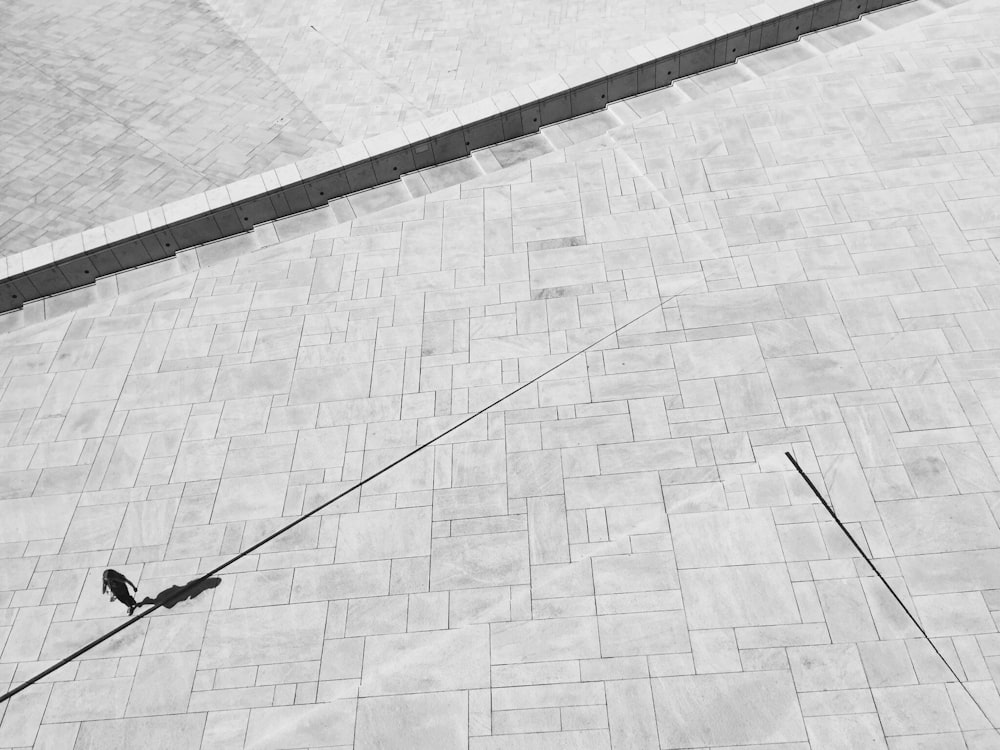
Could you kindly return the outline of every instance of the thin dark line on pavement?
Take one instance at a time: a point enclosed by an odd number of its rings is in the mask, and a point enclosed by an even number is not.
[[[884,576],[875,565],[869,554],[865,551],[837,515],[831,503],[826,500],[809,477],[803,470],[791,453],[786,451],[785,455],[821,503],[833,520],[843,532],[918,630],[923,637],[947,668],[956,681],[963,689],[986,719],[992,729],[1000,734],[1000,729],[993,722],[983,707],[925,630],[910,609],[903,601]]]
[[[170,596],[89,643],[1,696],[0,703],[4,702],[152,613],[158,609],[172,604],[192,589],[198,587],[207,580],[337,501],[350,494],[484,413],[532,385],[555,370],[590,350],[638,320],[663,307],[693,286],[693,284],[677,293],[661,299],[656,305],[629,320],[575,353],[570,355],[523,384],[458,422],[448,429],[413,449],[373,474],[358,481],[348,489],[319,505],[198,578],[193,580]]]

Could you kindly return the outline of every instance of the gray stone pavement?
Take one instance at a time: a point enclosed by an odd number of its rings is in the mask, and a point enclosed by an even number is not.
[[[112,565],[135,581],[143,598],[189,580],[646,311],[647,315],[239,563],[212,589],[150,617],[0,708],[0,747],[75,748],[596,748],[1000,748],[1000,665],[1000,376],[997,147],[1000,142],[1000,6],[975,0],[881,34],[875,25],[937,9],[923,2],[674,86],[632,103],[643,119],[587,141],[583,122],[550,131],[560,149],[362,218],[296,235],[293,222],[275,227],[275,243],[184,275],[156,280],[166,264],[132,272],[124,294],[0,338],[0,688],[17,683],[122,621],[124,609],[99,594],[100,571]],[[793,451],[985,710],[984,716],[948,672],[784,460]],[[819,55],[835,35],[861,40]],[[492,149],[498,165],[516,146]]]
[[[0,255],[10,254],[398,127],[402,123],[443,112],[573,66],[609,49],[626,49],[757,3],[753,0],[591,2],[575,0],[554,5],[523,0],[501,4],[481,2],[302,2],[255,3],[199,0],[176,3],[153,0],[97,0],[91,4],[63,0],[13,0],[0,11]]]

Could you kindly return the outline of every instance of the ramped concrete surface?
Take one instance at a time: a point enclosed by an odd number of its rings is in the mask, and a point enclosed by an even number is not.
[[[190,578],[644,311],[664,306],[415,457],[224,576],[219,586],[157,615],[0,708],[0,747],[119,748],[614,748],[998,748],[1000,641],[1000,443],[997,171],[1000,7],[978,0],[944,11],[922,1],[678,85],[635,104],[644,118],[596,139],[565,125],[563,147],[385,211],[303,234],[171,279],[135,270],[136,290],[0,337],[0,551],[0,685],[14,684],[119,622],[125,611],[99,594],[100,570],[116,566],[148,597]],[[984,717],[906,620],[783,459],[793,450],[987,713]],[[855,42],[821,54],[832,38]]]
[[[577,65],[608,49],[625,49],[754,4],[751,0],[584,2],[423,2],[231,2],[132,0],[13,0],[0,7],[0,256],[16,252],[353,142]]]
[[[582,114],[600,111],[611,104],[610,120],[616,121],[615,108],[629,110],[621,101],[692,75],[732,63],[741,57],[795,41],[802,36],[854,20],[898,0],[774,0],[624,51],[606,53],[584,65],[329,152],[214,189],[4,257],[0,257],[0,313],[20,309],[26,304],[79,288],[85,297],[98,293],[92,285],[124,270],[174,256],[180,251],[244,234],[255,226],[329,204],[340,221],[356,217],[355,200],[373,209],[426,194],[426,181],[441,183],[435,167],[454,173],[456,164],[446,165],[471,154],[474,158],[473,171],[500,166],[496,159],[480,157],[482,150]],[[34,320],[47,309],[46,301],[33,303],[23,317]],[[591,118],[588,133],[600,127],[603,117]],[[21,323],[21,318],[2,320],[5,328]]]

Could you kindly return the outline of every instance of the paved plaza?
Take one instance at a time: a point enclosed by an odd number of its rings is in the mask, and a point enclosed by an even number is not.
[[[755,0],[562,0],[558,3],[512,0],[501,3],[461,0],[353,0],[349,2],[217,0],[7,0],[0,13],[0,256],[16,252],[375,135],[578,65],[609,49],[623,50],[756,4]]]
[[[99,592],[103,569],[115,567],[138,585],[138,599],[157,600],[409,453],[404,460],[240,561],[182,601],[162,608],[0,706],[0,748],[196,750],[323,748],[442,750],[808,750],[979,750],[1000,748],[1000,54],[1000,6],[992,0],[944,3],[920,0],[705,74],[422,175],[423,197],[393,203],[396,186],[353,196],[343,205],[261,226],[191,272],[177,259],[124,273],[91,304],[0,335],[0,692],[16,685],[125,621],[126,609]],[[933,649],[785,458],[791,452],[932,640]],[[252,35],[267,65],[313,75],[281,55],[279,35]]]

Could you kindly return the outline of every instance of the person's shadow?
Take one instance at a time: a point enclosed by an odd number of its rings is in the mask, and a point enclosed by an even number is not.
[[[160,592],[153,598],[147,597],[138,603],[139,606],[154,605],[160,605],[169,610],[181,602],[193,599],[205,591],[213,589],[220,585],[221,579],[217,577],[211,577],[192,586],[198,579],[194,579],[187,584],[172,586]]]

